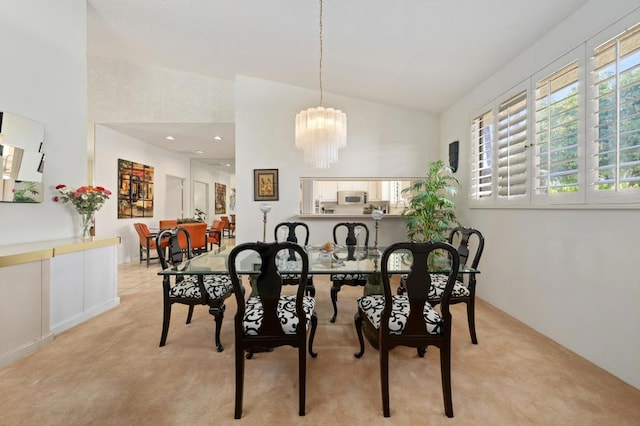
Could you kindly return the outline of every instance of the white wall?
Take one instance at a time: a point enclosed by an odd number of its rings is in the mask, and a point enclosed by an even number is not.
[[[95,55],[90,55],[88,62],[88,78],[89,120],[97,123],[132,122],[150,123],[154,122],[177,123],[219,122],[226,123],[234,121],[234,86],[232,81],[222,80],[179,71],[143,65]]]
[[[460,213],[465,222],[481,230],[487,239],[480,270],[478,296],[636,387],[640,388],[640,222],[640,213],[636,210],[598,210],[468,209],[469,143],[470,120],[484,105],[568,51],[638,7],[637,0],[597,1],[593,0],[516,59],[443,114],[441,118],[441,150],[445,154],[447,143],[460,139],[461,147],[459,176],[465,184],[458,202]],[[480,344],[482,344],[482,330],[478,330]],[[640,11],[636,10],[636,16],[640,22]]]
[[[184,178],[184,217],[193,216],[192,184],[189,159],[177,153],[163,150],[110,130],[98,123],[183,123],[206,122],[234,122],[234,82],[210,78],[185,72],[143,65],[91,54],[88,58],[88,120],[97,124],[95,137],[96,151],[95,182],[114,191],[117,187],[117,159],[121,158],[155,166],[155,197],[153,218],[135,219],[117,219],[117,205],[114,196],[96,216],[96,235],[120,235],[122,239],[118,262],[123,263],[138,258],[138,239],[132,224],[139,221],[155,227],[160,219],[169,219],[164,215],[167,175]],[[202,180],[202,175],[198,174],[193,179]],[[210,182],[209,191],[214,191],[214,185]],[[228,175],[223,182],[231,182]],[[209,200],[213,204],[213,192]]]
[[[96,215],[96,236],[108,236],[119,235],[122,240],[118,253],[118,263],[129,262],[139,257],[139,239],[133,226],[134,222],[144,222],[150,227],[157,227],[160,219],[169,219],[164,216],[167,175],[184,178],[185,182],[184,192],[186,211],[191,212],[191,197],[189,181],[190,171],[190,159],[179,154],[161,149],[117,132],[102,125],[96,125],[95,132],[95,183],[111,190],[114,194],[109,201]],[[118,158],[141,163],[154,167],[154,208],[153,217],[147,218],[117,219],[118,162]]]
[[[0,111],[12,113],[43,123],[45,130],[44,146],[46,155],[44,174],[45,193],[43,202],[36,204],[0,203],[0,245],[70,237],[79,234],[79,225],[74,211],[67,206],[52,202],[54,185],[61,183],[76,187],[86,183],[86,122],[87,112],[86,89],[86,5],[84,1],[70,0],[61,0],[54,2],[39,0],[3,0],[0,4],[0,74]]]
[[[273,238],[273,226],[279,222],[295,218],[299,211],[300,193],[300,177],[412,177],[425,175],[428,162],[438,157],[438,123],[435,117],[426,113],[325,93],[325,105],[340,109],[346,113],[348,122],[348,146],[339,152],[339,161],[328,169],[317,169],[303,162],[303,153],[295,148],[294,135],[295,116],[300,111],[317,105],[320,92],[238,75],[236,83],[236,174],[238,200],[237,213],[237,242],[262,240],[262,215],[259,209],[259,202],[253,201],[253,169],[279,169],[279,201],[270,202],[273,208],[268,218],[267,238]],[[331,231],[336,219],[306,219],[310,226],[311,239],[317,243],[331,240]],[[407,238],[401,219],[384,218],[380,239],[383,243]]]
[[[230,210],[229,199],[232,187],[232,175],[228,173],[225,173],[215,168],[197,161],[191,160],[191,186],[195,180],[196,181],[207,183],[209,187],[209,204],[207,221],[210,225],[214,219],[218,219],[223,215],[229,216],[231,213],[235,213]],[[218,183],[226,185],[226,211],[221,214],[215,214],[215,183]]]

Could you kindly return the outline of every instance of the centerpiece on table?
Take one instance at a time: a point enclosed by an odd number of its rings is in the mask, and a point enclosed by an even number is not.
[[[99,186],[82,186],[74,190],[63,184],[59,184],[54,188],[58,191],[59,195],[54,197],[54,202],[71,203],[81,218],[81,237],[86,240],[90,235],[90,230],[93,224],[95,213],[101,208],[112,193],[103,187]]]

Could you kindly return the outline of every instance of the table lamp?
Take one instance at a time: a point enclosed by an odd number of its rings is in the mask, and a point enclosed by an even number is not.
[[[263,242],[266,242],[266,233],[267,215],[270,211],[272,207],[268,204],[264,203],[260,205],[260,210],[263,214]]]
[[[379,249],[378,248],[378,235],[379,221],[383,218],[384,214],[382,210],[377,209],[372,211],[371,216],[375,222],[375,240],[373,254],[376,255],[381,255],[381,253]]]

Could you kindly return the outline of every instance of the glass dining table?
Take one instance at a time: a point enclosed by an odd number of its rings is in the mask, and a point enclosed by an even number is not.
[[[308,246],[304,248],[309,258],[309,274],[319,275],[344,274],[375,274],[380,272],[380,251],[370,248],[336,246],[333,250],[327,251],[320,247]],[[233,247],[223,246],[218,249],[206,252],[167,269],[160,271],[158,275],[195,275],[228,274],[228,257]],[[388,261],[388,274],[406,274],[410,272],[411,259],[409,253],[400,251],[392,254]],[[237,259],[236,269],[239,275],[258,275],[260,267],[260,260],[257,255],[250,254]],[[294,274],[301,271],[301,262],[290,258],[285,249],[277,258],[277,266],[280,271]],[[442,264],[431,269],[431,273],[449,273],[446,260]],[[459,274],[469,274],[474,276],[480,271],[464,266],[459,269]],[[385,247],[381,247],[382,252]]]

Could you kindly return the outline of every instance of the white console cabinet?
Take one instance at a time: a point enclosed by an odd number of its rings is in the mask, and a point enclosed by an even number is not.
[[[50,274],[50,321],[51,331],[58,333],[86,320],[115,306],[120,302],[117,296],[117,253],[114,246],[109,246],[58,255],[51,259]]]
[[[117,293],[117,246],[120,242],[119,238],[94,238],[89,241],[71,239],[48,241],[0,247],[0,297],[0,367],[16,361],[52,341],[55,335],[119,304]]]

